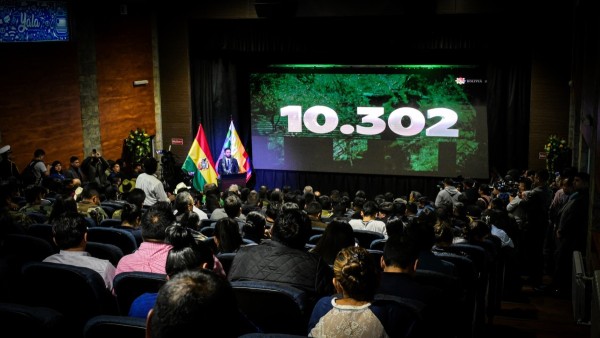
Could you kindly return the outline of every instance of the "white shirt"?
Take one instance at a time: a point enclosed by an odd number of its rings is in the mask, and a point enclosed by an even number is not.
[[[135,187],[141,189],[145,192],[146,196],[143,205],[147,206],[151,206],[159,201],[163,201],[170,202],[170,201],[164,189],[164,187],[161,181],[153,175],[142,173],[137,178]]]
[[[109,261],[93,257],[87,251],[70,251],[60,250],[59,254],[53,254],[42,261],[44,262],[57,263],[89,268],[99,273],[102,277],[108,290],[112,290],[112,285],[115,275],[116,269]]]
[[[388,238],[386,227],[385,223],[381,221],[377,220],[364,221],[360,219],[353,219],[349,221],[349,223],[353,229],[360,230],[366,230],[376,232],[383,234],[386,239]]]

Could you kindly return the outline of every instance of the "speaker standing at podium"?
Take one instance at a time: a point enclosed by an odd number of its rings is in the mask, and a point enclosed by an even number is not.
[[[224,157],[220,161],[217,167],[218,169],[218,174],[221,176],[225,175],[238,174],[239,172],[239,165],[236,159],[231,157],[231,149],[227,147],[224,151]]]

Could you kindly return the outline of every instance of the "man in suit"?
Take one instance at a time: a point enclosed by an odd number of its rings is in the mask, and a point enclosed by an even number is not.
[[[239,165],[236,159],[231,156],[231,149],[227,147],[224,151],[224,156],[219,162],[217,169],[219,176],[234,174],[239,173]]]

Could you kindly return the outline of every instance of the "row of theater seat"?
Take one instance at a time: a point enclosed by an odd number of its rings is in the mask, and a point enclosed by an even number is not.
[[[499,306],[502,290],[503,263],[500,255],[491,265],[486,259],[485,248],[467,244],[457,244],[450,247],[448,252],[435,252],[443,259],[454,263],[458,271],[458,278],[425,271],[417,271],[416,278],[422,283],[436,286],[444,291],[447,304],[450,304],[448,316],[454,330],[452,336],[469,338],[478,336],[484,326],[486,314],[490,320]],[[4,241],[0,252],[6,272],[12,276],[12,283],[2,290],[11,294],[4,298],[31,305],[46,306],[56,309],[54,302],[61,303],[60,296],[44,304],[41,296],[35,297],[30,289],[45,289],[48,283],[39,286],[41,280],[63,280],[39,274],[37,278],[28,278],[23,274],[29,261],[40,261],[57,250],[50,246],[48,237],[44,240],[26,235],[8,235]],[[234,285],[239,298],[246,301],[240,301],[240,307],[249,313],[249,317],[258,316],[253,319],[261,323],[264,310],[255,309],[256,304],[264,304],[265,294],[258,292],[261,287],[246,285]],[[113,299],[113,307],[95,314],[104,315],[126,316],[131,301],[141,293],[128,294],[129,299],[121,298]],[[102,247],[116,247],[110,244],[90,242],[88,249],[94,256],[111,260],[115,265],[124,253],[117,248],[116,255],[109,255]],[[285,316],[281,320],[273,321],[273,317],[286,312],[279,311],[266,317],[262,325],[268,326],[271,322],[286,323],[284,328],[269,328],[274,332],[296,334],[300,332],[290,329],[296,326],[287,322],[284,318],[295,318],[295,316]],[[227,272],[236,254],[219,254],[220,258]],[[135,287],[130,288],[144,292],[155,292],[164,280],[148,288],[132,283]],[[303,297],[293,293],[288,298],[288,303],[296,302]],[[262,285],[271,294],[276,294],[271,285]],[[62,315],[71,315],[66,309],[59,309]],[[468,258],[457,253],[469,253]],[[80,319],[79,323],[82,327],[86,321]],[[384,241],[378,239],[379,246]],[[98,291],[88,293],[98,295]],[[274,309],[284,306],[279,304]],[[124,298],[128,295],[122,292]],[[252,298],[247,294],[257,296]],[[60,286],[54,285],[55,290]],[[313,230],[318,234],[320,230]],[[307,311],[300,307],[300,311]],[[89,285],[94,285],[87,280]]]

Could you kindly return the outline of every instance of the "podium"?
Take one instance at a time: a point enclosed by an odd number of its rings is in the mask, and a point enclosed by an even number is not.
[[[245,187],[246,181],[246,173],[240,173],[238,174],[222,175],[219,180],[218,185],[220,188],[221,192],[223,192],[227,191],[232,184],[236,184],[240,188]]]

